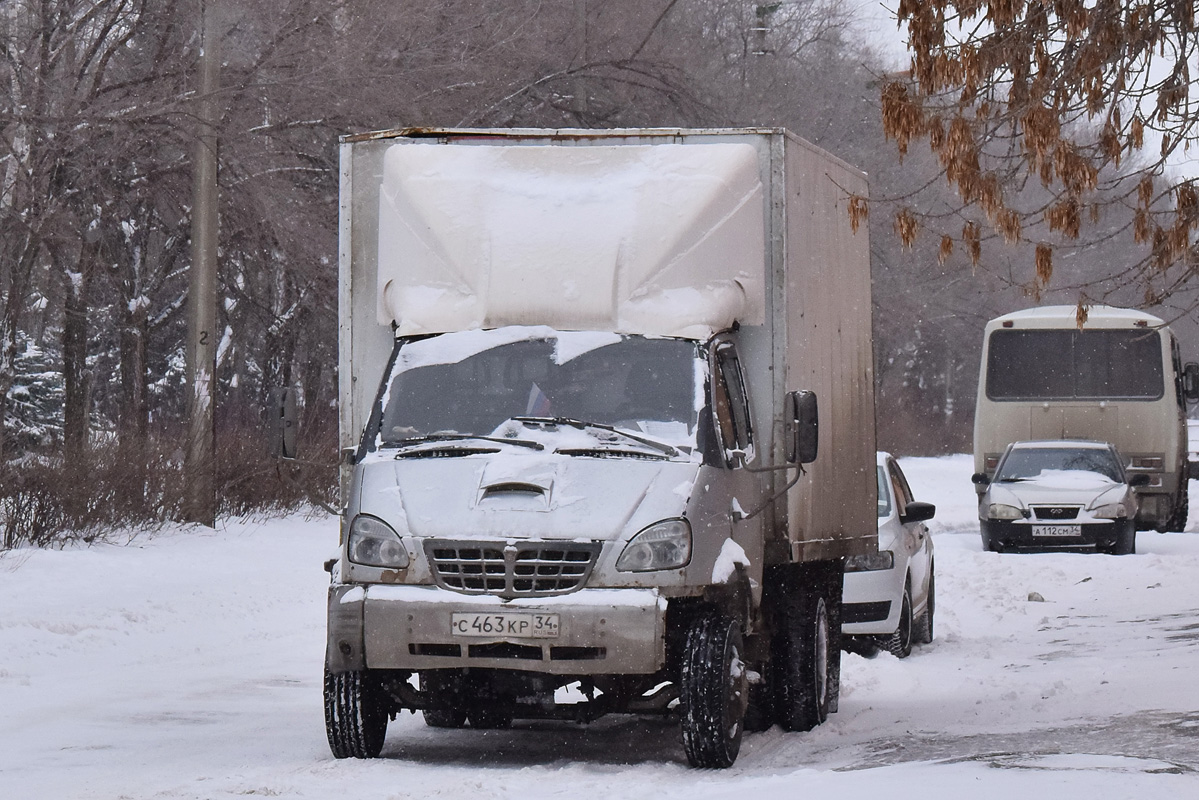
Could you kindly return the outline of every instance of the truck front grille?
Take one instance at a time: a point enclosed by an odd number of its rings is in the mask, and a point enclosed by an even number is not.
[[[568,593],[584,586],[601,548],[600,543],[558,542],[482,542],[431,540],[425,542],[425,551],[436,582],[444,588],[469,594],[484,594],[505,597],[547,596]]]

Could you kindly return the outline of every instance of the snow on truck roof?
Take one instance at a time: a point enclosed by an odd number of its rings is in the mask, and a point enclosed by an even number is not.
[[[1027,309],[1006,314],[991,320],[987,325],[987,332],[1002,327],[1031,328],[1077,328],[1077,307],[1073,305],[1054,305]],[[1166,323],[1160,318],[1139,310],[1100,305],[1094,305],[1087,308],[1087,319],[1083,329],[1102,328],[1161,327]]]
[[[761,324],[765,316],[765,203],[756,147],[746,143],[638,144],[585,146],[476,144],[457,146],[416,141],[395,143],[385,152],[379,198],[378,307],[380,323],[396,323],[398,335],[518,325],[546,325],[563,330],[593,330],[703,338],[734,323]]]

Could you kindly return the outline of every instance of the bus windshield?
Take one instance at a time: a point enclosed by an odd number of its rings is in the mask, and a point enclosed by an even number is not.
[[[996,330],[990,336],[986,375],[986,396],[993,400],[1160,399],[1164,395],[1163,360],[1160,332],[1147,330],[1096,330],[1041,329],[1037,330]]]

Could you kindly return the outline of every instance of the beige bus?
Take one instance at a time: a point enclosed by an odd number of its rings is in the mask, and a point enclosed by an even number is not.
[[[1137,310],[1091,305],[1084,324],[1078,325],[1075,306],[1050,306],[1014,312],[994,319],[986,325],[974,426],[975,471],[992,476],[1005,447],[1013,441],[1051,439],[1086,439],[1113,443],[1124,457],[1131,474],[1148,473],[1151,482],[1140,490],[1139,530],[1182,531],[1187,521],[1188,454],[1185,403],[1199,399],[1199,365],[1182,363],[1179,343],[1162,319]]]

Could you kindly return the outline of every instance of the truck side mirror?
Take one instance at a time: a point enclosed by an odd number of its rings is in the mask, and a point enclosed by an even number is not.
[[[1190,402],[1199,402],[1199,363],[1192,362],[1186,364],[1183,371],[1183,391],[1185,399]]]
[[[271,389],[269,396],[268,419],[268,438],[271,455],[276,458],[295,459],[297,452],[297,439],[298,421],[296,392],[294,388]]]
[[[985,473],[974,473],[971,477],[972,483],[978,486],[988,486],[991,482],[991,478]]]
[[[796,391],[787,393],[784,405],[784,431],[786,446],[785,458],[788,463],[808,464],[816,460],[818,452],[818,435],[819,429],[817,395],[810,391]]]
[[[1150,476],[1145,473],[1139,473],[1128,476],[1128,482],[1129,487],[1140,487],[1149,485],[1150,481]]]

